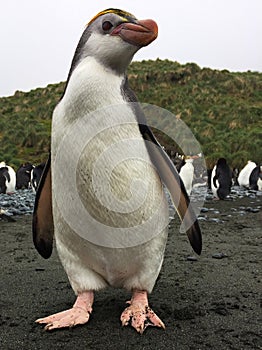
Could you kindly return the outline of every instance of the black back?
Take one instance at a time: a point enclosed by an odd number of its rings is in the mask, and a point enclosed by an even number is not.
[[[44,162],[34,167],[32,171],[32,187],[36,190],[37,190],[42,174],[45,167],[45,163]]]
[[[29,188],[29,186],[31,178],[31,172],[33,168],[33,165],[30,163],[25,163],[20,166],[16,173],[16,188],[19,189],[25,189]]]
[[[218,180],[219,186],[218,191],[217,189],[217,194],[220,199],[224,199],[230,194],[232,183],[232,172],[230,168],[227,163],[225,158],[220,158],[217,162],[216,173],[214,177],[213,182],[215,183],[216,180]]]
[[[6,181],[10,182],[10,174],[9,176],[8,168],[6,167],[1,167],[0,170],[0,193],[4,193],[5,195],[7,187],[6,185]]]
[[[259,178],[262,179],[262,174],[260,170],[260,165],[259,165],[255,167],[252,171],[249,178],[249,183],[250,189],[254,190],[258,190],[258,185],[257,183]]]

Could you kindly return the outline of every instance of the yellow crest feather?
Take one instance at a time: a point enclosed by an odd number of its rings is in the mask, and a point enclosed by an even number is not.
[[[123,21],[130,21],[131,17],[132,19],[136,19],[135,18],[132,14],[125,11],[118,9],[110,8],[100,12],[91,19],[87,25],[89,26],[92,23],[99,17],[105,14],[109,13],[113,13],[123,18]]]

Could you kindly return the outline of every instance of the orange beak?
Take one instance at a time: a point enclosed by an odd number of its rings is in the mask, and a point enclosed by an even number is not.
[[[140,47],[146,46],[156,39],[158,34],[158,27],[156,23],[152,20],[148,19],[149,20],[142,20],[135,23],[123,23],[118,26],[112,31],[111,35],[117,35],[121,37],[125,41],[133,45]]]

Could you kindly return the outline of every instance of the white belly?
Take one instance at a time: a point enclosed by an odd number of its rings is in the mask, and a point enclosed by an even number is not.
[[[6,181],[6,193],[13,193],[15,191],[16,183],[16,174],[13,168],[9,166],[7,166],[10,178],[10,181]]]
[[[256,163],[252,162],[248,162],[248,163],[240,172],[238,177],[238,181],[239,185],[245,187],[249,187],[249,178],[252,171],[256,166]]]
[[[70,166],[70,154],[65,155],[68,161],[66,169],[56,168],[56,154],[53,153],[52,169],[55,169],[52,179],[55,234],[59,254],[73,287],[77,291],[85,289],[99,289],[108,284],[118,287],[135,288],[151,290],[159,272],[162,263],[167,236],[168,208],[161,181],[152,166],[146,151],[145,145],[135,125],[128,125],[115,128],[109,129],[93,138],[84,148],[77,162],[75,175]],[[129,154],[117,153],[106,152],[111,145],[120,143],[126,152],[129,145],[132,158]],[[132,139],[127,139],[121,144],[124,134],[129,137],[133,131]],[[108,157],[103,160],[104,152]],[[65,173],[72,175],[66,177]],[[143,160],[140,154],[144,154]],[[134,156],[137,150],[136,159]]]
[[[215,187],[214,182],[213,180],[215,176],[216,172],[216,168],[217,166],[215,165],[212,171],[211,176],[211,187],[214,197],[218,198],[217,192],[219,188],[219,183],[217,179],[215,181],[216,186]]]
[[[262,181],[259,177],[257,182],[258,188],[259,189],[257,190],[262,191]]]
[[[167,236],[168,214],[168,207],[161,182],[151,162],[132,110],[121,98],[121,94],[112,94],[112,105],[99,110],[94,113],[88,96],[79,100],[79,95],[70,94],[70,88],[54,112],[52,130],[52,173],[53,207],[55,234],[58,252],[72,286],[76,293],[83,290],[104,288],[107,284],[118,287],[145,289],[151,291],[161,268]],[[120,81],[115,81],[115,85],[111,83],[110,90],[117,90]],[[97,86],[101,86],[95,77]],[[101,91],[99,98],[104,97]],[[71,82],[74,85],[74,76]],[[89,81],[85,78],[84,84]]]
[[[183,182],[188,195],[190,196],[192,189],[192,185],[194,174],[194,166],[190,163],[186,163],[181,169],[180,174],[179,174]]]

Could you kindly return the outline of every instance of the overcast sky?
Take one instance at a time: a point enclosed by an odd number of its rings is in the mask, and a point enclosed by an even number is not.
[[[160,58],[173,60],[181,63],[194,62],[200,66],[235,71],[245,71],[249,70],[262,72],[262,22],[261,18],[262,10],[262,0],[133,0],[102,0],[98,1],[78,0],[2,0],[0,12],[0,44],[1,48],[0,69],[0,96],[12,95],[17,90],[25,91],[66,80],[73,54],[79,39],[88,21],[100,11],[110,7],[120,8],[132,13],[139,19],[153,18],[159,25],[159,35],[157,40],[147,47],[143,49],[135,56],[135,60]]]

